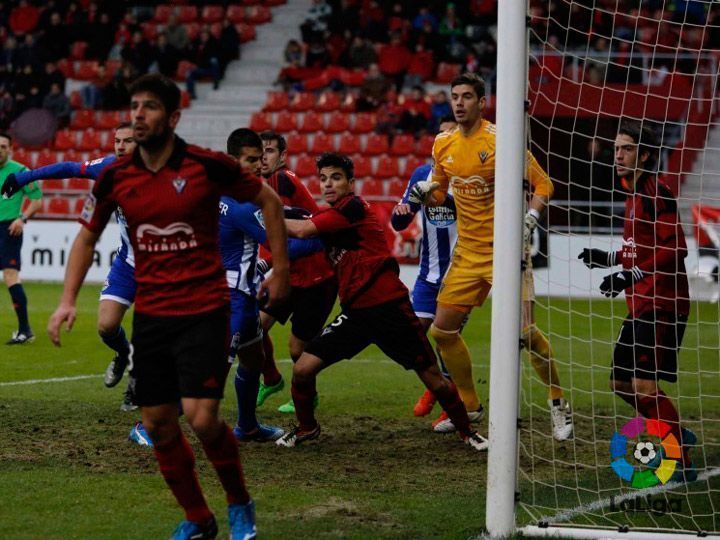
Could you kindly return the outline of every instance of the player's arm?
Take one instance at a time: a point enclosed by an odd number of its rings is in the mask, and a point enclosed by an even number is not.
[[[36,183],[32,183],[20,189],[30,202],[20,216],[13,220],[8,228],[9,234],[12,236],[19,236],[23,231],[25,223],[39,211],[42,207],[42,191]]]
[[[413,173],[411,177],[401,200],[394,208],[391,217],[391,225],[394,230],[399,232],[405,230],[412,222],[417,212],[421,209],[421,205],[409,200],[411,190],[418,182],[427,178],[427,175],[422,175],[419,167]]]
[[[271,306],[280,302],[289,294],[289,265],[287,241],[287,233],[285,225],[282,204],[276,193],[267,184],[263,184],[252,202],[261,208],[266,231],[268,244],[273,255],[274,269],[272,275],[261,284],[259,295],[263,296],[267,294],[267,305]]]
[[[302,239],[311,238],[319,235],[319,231],[314,222],[310,219],[299,220],[295,219],[286,219],[285,222],[289,237]]]
[[[532,154],[528,150],[527,155],[527,173],[530,184],[530,190],[532,194],[524,220],[524,241],[526,245],[530,242],[532,235],[548,205],[550,199],[554,191],[554,187],[548,175],[542,168]]]

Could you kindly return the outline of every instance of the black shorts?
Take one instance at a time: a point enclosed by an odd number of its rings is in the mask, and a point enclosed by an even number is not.
[[[677,358],[687,324],[687,316],[676,316],[672,313],[659,311],[655,313],[646,313],[635,319],[628,316],[623,323],[614,351],[612,371],[611,377],[616,380],[629,381],[633,378],[648,380],[665,380],[674,383],[677,379]]]
[[[8,229],[12,221],[0,221],[0,270],[9,269],[14,269],[19,271],[21,268],[21,250],[23,239],[23,235],[11,236]]]
[[[292,325],[291,329],[293,336],[307,343],[319,334],[326,322],[335,304],[338,289],[337,282],[333,277],[322,282],[307,288],[293,287],[288,299],[280,305],[270,309],[260,308],[283,325],[292,317],[291,321]]]
[[[345,310],[314,339],[306,347],[304,351],[320,358],[326,366],[333,364],[341,360],[352,358],[371,344],[375,344],[390,358],[405,368],[420,371],[437,363],[435,353],[418,318],[415,314],[409,299],[406,297],[368,308]]]
[[[157,317],[136,313],[133,322],[132,351],[132,374],[135,379],[135,403],[141,406],[150,406],[177,402],[180,397],[221,399],[230,365],[227,357],[230,338],[230,314],[229,305],[212,311],[195,315],[171,317]]]

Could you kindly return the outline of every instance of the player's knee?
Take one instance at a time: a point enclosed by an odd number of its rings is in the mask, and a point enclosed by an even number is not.
[[[3,275],[3,280],[5,284],[8,288],[13,286],[19,283],[19,274],[17,270],[11,269],[6,269],[2,271]]]
[[[293,363],[297,363],[302,355],[304,350],[305,343],[299,340],[295,340],[291,339],[289,345],[289,352]]]
[[[171,441],[180,434],[180,427],[177,421],[173,422],[158,418],[143,418],[143,425],[154,444],[162,446],[164,444]]]
[[[302,354],[294,365],[293,368],[293,380],[302,384],[311,382],[316,376],[319,371],[318,358],[309,354]]]
[[[119,325],[116,321],[105,318],[100,317],[97,323],[97,329],[98,333],[101,338],[117,336]]]
[[[441,348],[444,346],[451,345],[459,339],[459,330],[445,330],[438,328],[434,323],[430,327],[430,334],[436,342]]]
[[[617,394],[625,394],[625,395],[633,393],[633,389],[632,384],[628,381],[621,380],[615,379],[610,379],[610,387],[613,392]]]

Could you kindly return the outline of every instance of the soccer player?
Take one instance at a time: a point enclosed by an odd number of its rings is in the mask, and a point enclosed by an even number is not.
[[[292,393],[299,425],[278,439],[277,445],[291,447],[319,436],[321,428],[314,415],[314,402],[316,394],[316,378],[320,371],[341,360],[351,358],[373,343],[392,359],[406,369],[412,369],[433,393],[454,422],[462,439],[475,450],[486,450],[487,441],[471,429],[469,418],[455,387],[439,371],[435,354],[418,319],[412,310],[407,289],[400,280],[398,262],[392,257],[382,228],[375,213],[365,201],[354,193],[354,167],[351,158],[333,153],[326,153],[319,158],[317,163],[323,196],[329,207],[304,220],[286,220],[289,235],[301,238],[320,237],[329,251],[328,255],[336,270],[342,313],[309,343],[293,368]]]
[[[20,280],[19,274],[21,267],[21,252],[24,225],[42,206],[42,193],[37,184],[30,184],[11,197],[0,199],[0,269],[3,275],[3,279],[9,291],[18,322],[18,330],[13,333],[6,345],[20,345],[34,341],[35,337],[30,327],[27,306],[27,298]],[[10,155],[12,147],[12,137],[4,132],[0,132],[0,181],[4,182],[8,176],[26,170],[25,166],[10,159]],[[25,197],[30,201],[26,210],[21,212]]]
[[[119,207],[115,215],[120,226],[121,242],[101,292],[98,313],[98,333],[105,344],[115,352],[115,356],[105,371],[104,384],[108,387],[115,387],[120,381],[128,364],[130,348],[122,323],[125,314],[134,301],[136,289],[134,263],[134,252],[128,236],[127,223]],[[104,168],[124,156],[132,153],[136,147],[131,124],[124,121],[114,129],[114,154],[98,159],[82,162],[62,162],[15,174],[8,178],[2,188],[3,195],[16,192],[19,188],[33,181],[46,179],[80,177],[96,180]],[[121,410],[128,411],[136,409],[132,399],[132,390],[133,384],[131,380],[125,393]]]
[[[458,236],[451,262],[437,297],[438,307],[430,332],[470,414],[481,415],[483,411],[474,385],[470,352],[460,333],[463,323],[473,308],[484,303],[492,284],[495,159],[495,125],[483,118],[485,102],[483,78],[468,72],[451,81],[451,105],[459,128],[437,135],[433,149],[434,164],[431,179],[416,183],[409,196],[410,202],[432,206],[442,204],[451,187],[457,210]],[[525,221],[525,239],[529,238],[552,193],[552,182],[529,152],[527,170],[532,193]],[[559,381],[548,341],[541,331],[526,321],[525,340],[529,347],[533,365],[552,395]],[[568,408],[564,399],[550,400],[554,437],[566,433]]]
[[[263,374],[264,381],[258,393],[258,405],[262,404],[268,396],[284,388],[284,382],[275,364],[273,345],[269,335],[270,330],[276,321],[285,324],[290,318],[292,323],[289,341],[289,349],[291,360],[295,363],[303,351],[306,344],[322,330],[333,307],[337,296],[337,282],[323,252],[291,261],[290,274],[291,293],[287,302],[273,308],[263,307],[261,311],[266,359]],[[260,134],[263,144],[262,174],[266,181],[276,192],[285,206],[302,209],[311,214],[318,211],[318,206],[312,196],[296,175],[286,167],[287,143],[283,136],[274,132],[267,131]],[[294,413],[295,409],[292,400],[278,407],[279,412]]]
[[[76,317],[76,299],[92,257],[97,240],[116,207],[121,206],[126,217],[135,254],[137,291],[132,343],[133,370],[136,380],[136,402],[141,406],[143,423],[151,437],[161,473],[187,517],[173,532],[173,540],[214,538],[217,533],[216,521],[205,500],[197,478],[193,452],[179,424],[178,402],[220,479],[228,501],[231,539],[256,537],[254,504],[246,489],[236,441],[231,428],[219,417],[219,407],[228,370],[229,318],[228,291],[218,246],[218,210],[221,195],[228,195],[240,201],[251,201],[261,207],[275,264],[274,272],[261,286],[261,293],[267,292],[269,306],[281,300],[289,290],[286,233],[282,221],[282,208],[276,194],[256,177],[243,171],[235,160],[225,155],[189,145],[174,134],[180,118],[180,91],[176,84],[160,74],[145,74],[130,86],[132,129],[138,146],[134,152],[104,169],[89,196],[80,219],[82,226],[71,248],[61,302],[48,323],[48,333],[53,343],[60,346],[60,331],[65,322],[70,329]]]
[[[588,268],[607,268],[620,264],[623,270],[606,275],[599,288],[606,297],[614,297],[624,291],[629,312],[621,328],[614,351],[610,384],[614,392],[645,418],[662,421],[670,426],[671,432],[682,447],[682,467],[676,470],[671,481],[694,481],[698,475],[692,464],[688,447],[696,444],[696,437],[691,431],[681,427],[678,410],[659,386],[659,380],[677,381],[677,359],[689,313],[689,289],[684,260],[687,254],[686,240],[678,216],[677,202],[672,192],[656,175],[655,157],[657,145],[655,135],[648,126],[634,120],[623,120],[615,140],[615,170],[626,192],[622,249],[614,253],[586,247],[578,256]]]

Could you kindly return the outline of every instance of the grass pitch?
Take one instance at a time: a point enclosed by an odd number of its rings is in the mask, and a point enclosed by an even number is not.
[[[484,531],[486,456],[472,452],[455,437],[432,434],[429,419],[412,418],[412,405],[422,390],[417,378],[386,359],[376,348],[370,348],[355,360],[332,367],[319,377],[321,439],[291,450],[270,445],[245,444],[240,447],[248,483],[258,507],[258,525],[261,537],[378,538],[473,538]],[[44,326],[60,295],[59,285],[27,284],[31,318],[38,340],[29,346],[0,348],[0,537],[18,539],[88,539],[167,538],[182,515],[159,474],[152,453],[125,440],[138,414],[119,412],[124,382],[112,390],[102,387],[102,373],[112,356],[95,333],[98,287],[85,287],[79,300],[79,317],[73,332],[63,335],[63,348],[54,349],[44,334]],[[606,391],[611,346],[624,310],[622,302],[554,301],[537,306],[538,325],[549,333],[576,413],[577,438],[564,444],[550,441],[545,393],[525,361],[523,371],[520,521],[527,523],[597,499],[626,491],[609,468],[609,439],[631,411]],[[695,305],[686,337],[680,384],[666,387],[669,395],[680,396],[681,410],[705,443],[699,466],[719,466],[720,368],[717,306]],[[717,477],[676,495],[684,497],[681,511],[660,516],[652,512],[595,510],[575,516],[568,522],[719,530],[714,511],[720,504]],[[464,333],[472,351],[480,396],[487,399],[490,305],[475,312]],[[193,436],[189,436],[197,453],[201,482],[224,535],[227,529],[222,490]],[[289,397],[288,387],[279,395],[272,396],[259,412],[263,421],[288,427],[292,419],[274,410]],[[6,295],[0,294],[0,338],[9,337],[16,323]],[[286,356],[287,331],[281,326],[272,331],[278,357]],[[224,417],[234,421],[234,391],[229,381],[223,408]],[[291,364],[281,361],[280,370],[288,378]]]

